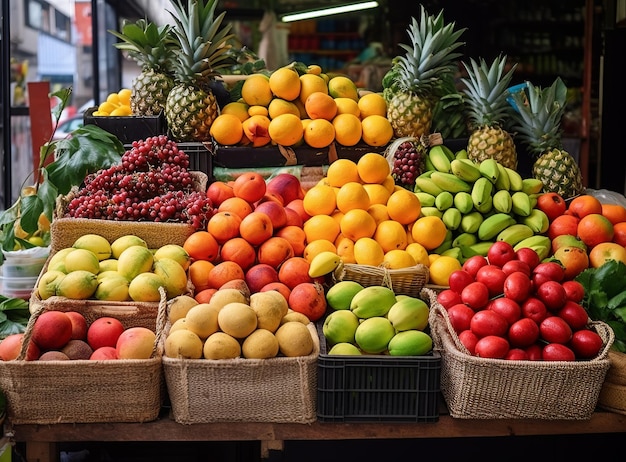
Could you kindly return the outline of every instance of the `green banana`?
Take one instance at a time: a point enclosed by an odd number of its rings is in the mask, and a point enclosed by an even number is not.
[[[445,251],[451,248],[453,239],[453,234],[452,230],[447,230],[446,237],[445,237],[443,242],[439,246],[434,249],[429,252],[432,253],[440,255]]]
[[[451,163],[451,170],[454,175],[463,180],[469,183],[472,183],[482,176],[477,164],[472,161],[468,159],[454,159]]]
[[[472,245],[462,248],[464,252],[463,257],[468,258],[472,256],[477,255],[487,256],[489,249],[493,243],[493,241],[480,241]]]
[[[429,176],[425,176],[419,175],[415,180],[415,185],[414,192],[425,192],[430,194],[435,197],[444,190],[437,186]]]
[[[510,213],[512,209],[512,197],[508,189],[501,189],[496,192],[493,196],[493,208],[498,212],[506,213]]]
[[[514,250],[516,251],[523,247],[531,248],[536,251],[541,261],[550,255],[551,249],[551,241],[549,237],[542,235],[534,235],[534,236],[524,239],[519,242],[514,246]]]
[[[517,222],[510,214],[500,212],[489,216],[490,217],[485,218],[479,227],[477,234],[479,240],[489,240],[493,239],[503,230]]]
[[[450,208],[453,204],[454,199],[454,195],[450,192],[445,190],[436,196],[435,201],[435,207],[441,211],[444,211]]]
[[[418,191],[420,192],[415,192],[415,193],[419,200],[421,206],[434,206],[435,204],[435,196],[429,193],[422,191]]]
[[[315,278],[323,276],[332,272],[338,267],[341,261],[341,257],[333,251],[323,251],[314,256],[311,261],[308,273],[310,277]]]
[[[498,178],[499,174],[498,163],[494,158],[488,158],[481,161],[479,165],[479,169],[482,176],[486,178],[493,184],[495,184]]]
[[[460,228],[462,232],[471,233],[477,233],[480,226],[484,219],[483,215],[479,211],[474,211],[463,215],[461,221]]]
[[[433,172],[431,171],[436,171],[436,169],[429,157],[430,156],[426,155],[424,157],[424,164],[425,172],[428,171]]]
[[[541,234],[546,233],[550,225],[549,219],[547,215],[541,209],[534,208],[528,216],[522,218],[520,222],[532,229],[535,234]]]
[[[448,173],[452,172],[451,171],[451,163],[450,159],[446,153],[441,145],[432,146],[429,150],[428,157],[430,160],[436,171]]]
[[[502,241],[506,242],[512,246],[516,245],[518,243],[522,240],[533,236],[535,233],[530,227],[524,224],[520,223],[516,223],[502,230],[496,237],[496,241]]]
[[[455,159],[455,153],[448,147],[444,144],[440,145],[440,146],[442,150],[448,159],[451,161],[454,159]]]
[[[448,229],[453,231],[459,228],[461,222],[462,216],[461,212],[457,209],[453,207],[449,207],[444,211],[442,216],[442,220]]]
[[[449,256],[458,259],[456,260],[460,260],[464,258],[462,253],[462,249],[459,247],[451,247],[443,252],[439,255],[445,256]]]
[[[511,195],[512,203],[512,212],[517,215],[521,217],[526,217],[530,215],[532,208],[530,200],[528,194],[522,191],[516,191]]]
[[[458,159],[469,159],[468,154],[466,149],[462,149],[458,151],[457,151],[455,155],[455,158]]]
[[[498,163],[499,174],[495,186],[497,190],[511,190],[511,184],[510,179],[508,173],[505,168],[502,164]]]
[[[468,233],[464,232],[459,234],[453,239],[452,246],[457,247],[469,246],[475,244],[478,240],[478,239],[475,233]]]
[[[543,189],[543,183],[541,180],[534,178],[524,178],[522,181],[522,191],[528,194],[536,194],[540,193]]]
[[[443,214],[443,212],[434,206],[427,206],[425,207],[421,207],[421,208],[420,212],[421,216],[436,216],[440,218],[442,218]]]
[[[471,191],[472,187],[470,184],[451,173],[447,173],[439,171],[432,172],[432,174],[430,179],[440,188],[445,191],[448,191],[452,193],[456,193],[461,191],[465,191],[467,192]]]
[[[510,185],[510,191],[521,191],[523,188],[523,179],[521,175],[516,171],[508,167],[504,167],[509,177]]]
[[[538,197],[542,194],[540,193],[538,194],[529,194],[529,196],[531,207],[532,208],[534,209],[536,206],[538,201]]]
[[[462,214],[466,214],[472,211],[474,206],[471,195],[467,192],[462,191],[455,194],[454,197],[453,204]]]
[[[474,206],[479,212],[484,213],[488,212],[491,208],[492,204],[492,195],[493,185],[490,180],[485,177],[480,177],[473,185],[471,191],[471,195]]]

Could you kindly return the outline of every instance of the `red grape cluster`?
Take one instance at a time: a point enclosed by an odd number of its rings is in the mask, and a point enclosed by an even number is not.
[[[415,179],[425,170],[425,157],[423,151],[416,146],[412,141],[405,141],[399,145],[394,154],[393,161],[392,174],[396,184],[412,190],[415,184]]]
[[[205,228],[214,211],[212,204],[204,191],[194,191],[193,175],[188,170],[189,158],[175,143],[163,135],[132,142],[132,147],[124,153],[119,163],[90,175],[85,178],[84,185],[67,205],[65,217],[115,220],[124,221],[185,222],[197,229]]]

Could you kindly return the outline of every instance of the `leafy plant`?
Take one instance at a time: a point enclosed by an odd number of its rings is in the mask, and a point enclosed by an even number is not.
[[[72,187],[81,185],[87,175],[119,162],[124,151],[124,146],[118,138],[95,125],[86,125],[71,132],[69,136],[60,140],[53,140],[62,112],[67,105],[71,92],[71,88],[60,90],[51,94],[60,101],[52,110],[54,124],[51,138],[40,147],[40,162],[37,169],[23,181],[19,196],[13,205],[0,213],[0,247],[5,251],[29,248],[36,246],[27,239],[37,234],[49,240],[49,225],[53,218],[57,197],[68,193]],[[0,252],[0,264],[4,258]],[[48,161],[54,156],[53,162]]]
[[[9,335],[16,333],[20,333],[25,331],[30,315],[29,306],[28,302],[25,300],[17,298],[10,298],[0,295],[0,339],[4,339]]]
[[[613,347],[621,352],[626,352],[626,289],[623,284],[626,277],[626,263],[614,260],[610,260],[597,268],[587,268],[574,279],[585,287],[585,296],[581,304],[587,311],[591,319],[605,322],[613,329],[615,336]]]

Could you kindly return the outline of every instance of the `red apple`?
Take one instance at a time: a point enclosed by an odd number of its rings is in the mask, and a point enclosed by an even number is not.
[[[93,321],[88,330],[87,335],[87,342],[94,351],[103,346],[108,346],[115,347],[119,337],[125,328],[121,321],[112,317],[102,317]]]
[[[538,343],[534,343],[536,344],[531,345],[525,349],[526,352],[529,360],[534,361],[542,360],[542,354],[543,346]]]
[[[530,276],[531,273],[531,269],[528,263],[524,261],[516,259],[517,260],[511,260],[505,263],[502,267],[502,271],[507,275],[512,273],[518,271],[522,272]]]
[[[450,274],[448,283],[451,290],[455,291],[456,293],[460,294],[465,287],[472,282],[474,282],[474,277],[472,277],[468,271],[462,269],[454,271]]]
[[[479,339],[471,330],[467,329],[458,334],[459,339],[461,342],[467,349],[471,355],[475,355],[475,346]]]
[[[504,282],[507,276],[507,275],[499,266],[490,264],[480,268],[475,277],[476,281],[481,282],[486,285],[489,291],[489,297],[491,298],[503,293]]]
[[[532,345],[538,340],[540,332],[539,327],[531,318],[522,318],[510,325],[508,332],[508,338],[511,345],[515,347],[526,348]]]
[[[546,261],[542,262],[535,267],[532,273],[534,279],[537,274],[545,276],[541,282],[545,282],[545,280],[551,280],[559,282],[563,280],[565,275],[564,268],[558,263],[554,261]],[[537,286],[541,284],[537,284]]]
[[[462,290],[461,295],[462,301],[475,311],[482,309],[487,305],[490,297],[488,287],[482,282],[477,281],[469,284]]]
[[[579,304],[570,300],[566,300],[566,301],[562,308],[558,310],[557,315],[566,321],[574,331],[584,328],[590,320],[587,311]]]
[[[251,293],[258,292],[264,286],[272,282],[279,282],[278,271],[271,265],[263,263],[257,263],[247,270],[245,274],[245,280],[249,288]]]
[[[523,349],[519,348],[511,348],[505,356],[504,359],[509,360],[528,360],[528,356],[527,352]]]
[[[522,272],[514,272],[507,276],[504,282],[503,292],[506,298],[510,298],[521,304],[530,296],[532,288],[532,283],[528,275]]]
[[[541,261],[539,256],[535,250],[531,248],[527,247],[520,247],[516,252],[517,260],[523,261],[527,263],[532,271]]]
[[[550,343],[545,345],[542,351],[542,360],[547,361],[575,361],[575,355],[573,351],[568,347],[562,344],[556,343]]]
[[[118,359],[117,355],[117,351],[115,347],[108,346],[104,346],[95,350],[92,354],[89,359],[92,360],[111,360]]]
[[[547,317],[540,323],[539,328],[541,338],[549,343],[557,343],[565,345],[571,340],[573,332],[571,328],[566,321],[558,316],[553,315]]]
[[[487,259],[491,265],[496,265],[501,267],[508,261],[516,259],[516,253],[512,245],[504,241],[495,241],[489,248],[487,255]]]
[[[507,320],[501,314],[491,310],[482,310],[475,313],[470,322],[470,330],[475,333],[477,337],[481,338],[487,336],[496,336],[503,337],[506,335],[509,326]]]
[[[485,256],[480,255],[475,255],[466,259],[461,268],[465,270],[474,277],[480,268],[485,265],[489,264]]]
[[[437,294],[437,301],[446,309],[456,304],[462,303],[461,294],[456,292],[451,289],[445,289]]]
[[[470,329],[470,324],[471,320],[474,315],[474,311],[470,307],[463,303],[459,303],[448,308],[447,309],[447,313],[451,324],[456,333],[459,334],[465,330]]]
[[[484,358],[501,359],[505,357],[509,350],[510,346],[507,340],[499,336],[489,335],[478,340],[475,347],[475,355]]]
[[[548,313],[547,309],[544,303],[540,299],[533,296],[530,296],[521,304],[522,316],[528,318],[532,319],[537,325],[541,323],[541,321],[547,317]]]
[[[603,341],[599,334],[589,329],[582,329],[573,333],[572,338],[570,342],[570,346],[578,358],[583,358],[585,359],[592,358],[598,355],[603,345]]]
[[[510,326],[512,324],[521,318],[521,308],[519,304],[512,299],[505,297],[500,297],[492,300],[488,305],[488,309],[495,311],[502,315],[507,321]]]
[[[577,303],[580,303],[583,299],[585,294],[585,290],[583,285],[579,282],[575,280],[570,280],[562,282],[563,287],[566,293],[567,299]]]
[[[535,292],[536,296],[544,303],[548,311],[556,312],[563,307],[567,300],[565,290],[560,282],[549,280],[540,285]]]

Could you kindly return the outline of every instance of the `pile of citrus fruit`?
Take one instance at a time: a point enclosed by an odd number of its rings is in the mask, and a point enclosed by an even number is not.
[[[92,115],[97,116],[128,116],[132,115],[132,111],[130,105],[131,90],[127,88],[123,88],[118,92],[113,92],[108,95],[106,100],[99,105],[96,111],[94,111]]]
[[[430,279],[433,284],[447,284],[448,275],[461,266],[456,258],[438,255],[434,251],[446,239],[447,229],[440,216],[422,216],[420,202],[416,194],[395,184],[386,157],[376,153],[366,153],[356,162],[349,159],[338,159],[329,166],[325,177],[306,192],[303,201],[304,210],[311,216],[303,225],[307,243],[307,251],[314,253],[325,251],[337,252],[344,263],[378,266],[382,265],[394,270],[422,264],[429,267]]]
[[[382,95],[375,93],[360,94],[354,82],[347,77],[341,75],[330,77],[322,73],[320,68],[312,66],[308,73],[300,75],[294,68],[283,67],[273,71],[270,75],[258,74],[249,75],[241,87],[241,99],[226,105],[213,123],[210,132],[215,141],[222,145],[248,145],[260,147],[272,144],[286,146],[296,146],[304,144],[316,148],[324,148],[335,142],[345,146],[353,146],[360,142],[373,146],[382,146],[387,144],[393,136],[393,130],[386,117],[387,105]]]

